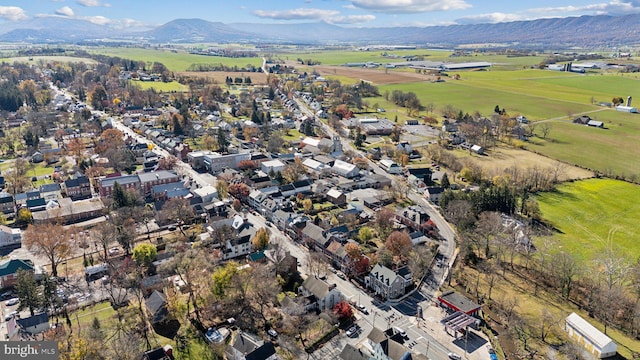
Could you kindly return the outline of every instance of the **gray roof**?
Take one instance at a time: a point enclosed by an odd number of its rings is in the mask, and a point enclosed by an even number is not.
[[[100,185],[103,187],[108,187],[113,186],[116,182],[121,185],[136,183],[139,183],[140,181],[139,177],[136,175],[127,175],[123,176],[109,178],[105,178],[101,180]]]
[[[174,173],[166,170],[161,170],[163,171],[158,171],[138,174],[139,179],[141,183],[150,182],[159,180],[175,178],[179,176]]]
[[[369,360],[370,358],[369,356],[364,353],[359,349],[350,344],[346,344],[340,355],[339,354],[341,360]]]
[[[330,285],[324,281],[314,276],[310,276],[306,278],[302,285],[305,289],[315,296],[317,299],[321,299],[325,297],[329,293],[330,289]]]
[[[50,184],[44,184],[39,187],[39,189],[40,193],[61,191],[60,190],[60,185],[57,183],[54,183]]]

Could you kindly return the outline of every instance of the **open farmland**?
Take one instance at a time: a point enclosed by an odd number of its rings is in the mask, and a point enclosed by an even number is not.
[[[105,48],[92,51],[94,53],[134,60],[139,61],[145,61],[149,66],[154,62],[159,62],[163,64],[171,71],[185,71],[193,64],[209,64],[211,65],[220,64],[233,67],[234,66],[242,67],[249,65],[260,67],[262,64],[262,59],[258,57],[231,58],[227,57],[197,55],[184,52],[174,52],[167,50],[144,49],[136,48]]]
[[[135,81],[131,80],[132,84],[144,90],[150,89],[152,88],[159,92],[184,92],[188,91],[188,87],[179,83],[175,81],[170,82],[166,83],[165,82],[143,81]]]
[[[371,82],[377,85],[399,84],[420,81],[433,81],[437,77],[424,74],[419,74],[414,71],[408,72],[392,71],[394,70],[385,71],[385,69],[370,69],[358,67],[330,66],[321,66],[314,66],[313,69],[321,75],[329,78],[337,76],[338,77],[349,78],[356,81],[363,80]]]
[[[640,209],[640,186],[621,181],[606,179],[589,179],[565,184],[558,186],[557,191],[538,194],[536,197],[539,203],[543,218],[559,231],[553,237],[558,241],[560,249],[576,255],[587,267],[590,260],[594,260],[606,247],[611,245],[615,249],[620,250],[632,259],[637,259],[640,255],[640,233],[637,226],[638,216]]]
[[[569,121],[550,121],[552,128],[546,140],[539,138],[532,138],[525,148],[565,162],[587,168],[597,170],[606,174],[618,176],[637,181],[640,175],[640,114],[632,114],[622,113],[611,110],[605,110],[589,115],[594,119],[604,122],[606,129],[597,128],[574,124]],[[540,135],[540,129],[535,131]]]
[[[462,159],[469,158],[482,167],[484,172],[491,177],[503,174],[505,169],[512,167],[517,167],[521,169],[533,168],[548,169],[554,169],[558,167],[563,170],[560,172],[559,181],[582,179],[593,177],[593,172],[574,166],[568,165],[561,163],[556,160],[527,151],[508,147],[497,147],[491,149],[487,152],[488,156],[477,155],[465,150],[456,150],[455,155]]]

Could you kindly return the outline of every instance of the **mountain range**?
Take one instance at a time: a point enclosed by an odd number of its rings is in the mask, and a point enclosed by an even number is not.
[[[444,46],[454,46],[464,44],[481,44],[494,43],[525,46],[614,46],[635,45],[640,37],[640,16],[634,15],[616,16],[600,15],[485,24],[477,24],[419,27],[353,28],[346,28],[326,23],[270,24],[235,23],[227,24],[199,19],[178,19],[154,28],[143,30],[118,30],[86,21],[59,17],[35,20],[3,27],[0,31],[0,42],[42,43],[74,43],[90,41],[115,40],[154,43],[235,43],[240,42],[257,43],[310,44],[345,44],[366,45],[383,44],[387,45],[406,44]]]

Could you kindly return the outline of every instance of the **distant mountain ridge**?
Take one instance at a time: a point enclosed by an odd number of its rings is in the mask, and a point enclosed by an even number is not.
[[[542,19],[491,24],[475,24],[425,27],[347,28],[325,23],[281,24],[265,24],[239,23],[227,24],[199,19],[177,19],[146,31],[131,32],[98,25],[82,20],[61,18],[37,19],[5,28],[3,33],[0,29],[0,41],[6,42],[47,43],[71,43],[105,38],[118,39],[134,38],[152,43],[188,43],[219,42],[322,44],[352,44],[357,45],[392,44],[404,44],[453,46],[472,43],[501,43],[513,45],[546,46],[607,46],[634,45],[640,41],[640,15],[613,16],[601,15],[575,17]]]

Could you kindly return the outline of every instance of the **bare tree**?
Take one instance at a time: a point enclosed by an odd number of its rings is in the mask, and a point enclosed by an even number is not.
[[[553,257],[553,272],[560,287],[562,296],[568,299],[569,298],[574,279],[578,275],[580,268],[578,263],[572,254],[564,252],[560,252]]]
[[[548,122],[542,122],[539,127],[541,131],[543,139],[546,139],[552,129],[552,124]]]
[[[63,225],[46,223],[37,225],[29,225],[23,236],[24,243],[27,249],[37,255],[43,256],[47,258],[51,266],[52,274],[54,277],[58,277],[57,267],[61,263],[72,254],[72,249],[70,244],[68,231],[64,229]]]
[[[552,332],[554,327],[558,325],[561,320],[547,309],[542,309],[539,319],[540,333],[540,337],[542,341],[546,343],[546,339],[548,335]]]

